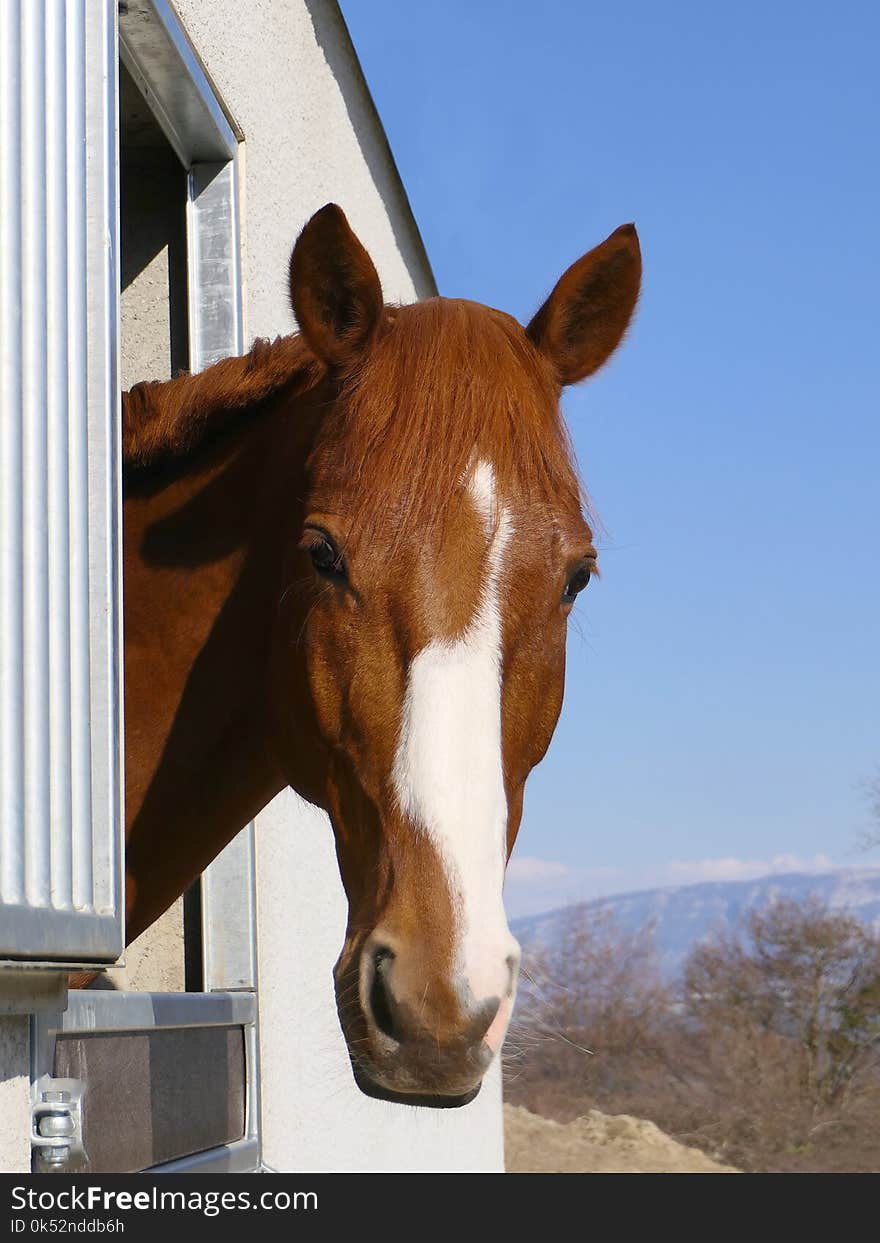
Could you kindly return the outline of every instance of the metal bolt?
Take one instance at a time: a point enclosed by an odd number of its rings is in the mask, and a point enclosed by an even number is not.
[[[70,1147],[66,1145],[50,1147],[42,1151],[39,1159],[41,1164],[45,1167],[65,1166],[70,1156]]]
[[[45,1114],[40,1117],[38,1123],[38,1134],[42,1137],[64,1137],[72,1135],[75,1131],[75,1120],[68,1114]]]

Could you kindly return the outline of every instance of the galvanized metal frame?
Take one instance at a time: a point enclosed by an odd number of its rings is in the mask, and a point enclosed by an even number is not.
[[[187,214],[190,353],[190,371],[198,371],[223,357],[243,352],[243,338],[237,155],[242,132],[222,107],[203,68],[167,0],[128,0],[119,16],[119,45],[121,58],[188,174]]]
[[[239,238],[240,234],[237,160],[233,158],[222,162],[196,162],[189,167],[187,186],[187,227],[190,371],[198,371],[225,357],[243,352],[243,335]]]
[[[119,16],[119,46],[121,58],[187,172],[187,261],[190,370],[196,372],[225,357],[241,353],[244,345],[242,309],[238,154],[242,132],[219,100],[204,69],[167,0],[128,0]],[[256,983],[255,908],[253,827],[251,823],[206,871],[202,880],[202,926],[204,957],[204,984],[206,989],[254,988]]]
[[[0,453],[0,959],[57,969],[62,960],[84,965],[112,962],[122,950],[122,825],[121,616],[118,571],[121,539],[118,366],[118,270],[116,4],[111,0],[5,0],[0,7],[0,84],[3,124],[0,185],[0,326],[3,348]]]
[[[198,371],[223,357],[241,353],[244,345],[241,275],[238,153],[241,132],[222,107],[207,76],[167,0],[129,0],[119,17],[119,55],[187,172],[187,262],[190,371]],[[247,826],[203,874],[201,902],[204,994],[155,995],[99,994],[93,1010],[79,996],[72,998],[75,1014],[67,1022],[83,1017],[90,1026],[116,1024],[126,1027],[203,1025],[215,1011],[221,1023],[228,1008],[245,1015],[247,1114],[245,1137],[240,1141],[158,1166],[153,1172],[245,1172],[260,1167],[259,1113],[260,1105],[259,1044],[257,1034],[256,975],[256,903],[253,824]],[[151,1011],[156,1023],[147,1023]]]
[[[256,899],[254,826],[250,823],[203,873],[201,899],[203,966],[203,985],[206,991],[245,989],[255,989],[257,984],[256,940]]]
[[[35,1090],[53,1076],[55,1040],[59,1034],[72,1035],[217,1026],[242,1026],[244,1033],[247,1085],[244,1135],[240,1140],[153,1167],[147,1173],[198,1172],[249,1172],[260,1167],[258,1043],[257,1038],[257,1002],[254,992],[180,994],[118,993],[110,991],[70,992],[67,1011],[37,1015],[32,1020],[32,1081]]]

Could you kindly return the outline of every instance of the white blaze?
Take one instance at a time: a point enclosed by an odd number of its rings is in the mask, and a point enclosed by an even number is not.
[[[505,552],[514,529],[506,506],[496,504],[494,471],[489,463],[478,462],[466,484],[486,528],[488,544],[482,591],[475,615],[459,637],[433,640],[415,656],[410,665],[393,776],[400,809],[433,840],[443,861],[456,910],[456,967],[476,1001],[507,995],[510,973],[506,960],[519,949],[508,930],[501,897],[506,849],[507,807],[503,775],[501,727],[501,615],[498,598]]]

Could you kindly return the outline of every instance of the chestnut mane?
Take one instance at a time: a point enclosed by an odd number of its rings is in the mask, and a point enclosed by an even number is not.
[[[370,351],[342,382],[338,400],[327,408],[318,451],[334,455],[362,531],[387,516],[387,498],[395,497],[397,523],[402,530],[417,522],[428,526],[442,514],[471,463],[479,457],[491,461],[500,486],[527,488],[533,498],[567,508],[584,504],[568,434],[559,412],[557,379],[515,318],[470,301],[435,298],[403,307],[386,307],[384,327]],[[287,388],[294,397],[312,389],[327,372],[300,335],[257,341],[247,355],[223,360],[198,375],[136,385],[123,399],[123,457],[127,469],[140,469],[194,453],[206,438]]]
[[[122,454],[124,467],[136,470],[151,467],[167,459],[184,457],[196,451],[205,439],[290,385],[303,392],[312,387],[324,371],[300,335],[269,340],[257,339],[247,354],[222,360],[196,375],[183,374],[169,381],[149,381],[138,383],[122,397]]]

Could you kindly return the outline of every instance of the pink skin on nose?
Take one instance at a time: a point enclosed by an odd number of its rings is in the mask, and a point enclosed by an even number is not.
[[[497,1013],[483,1039],[494,1055],[498,1052],[503,1042],[511,1014],[513,1002],[511,998],[506,998],[499,1008]]]

